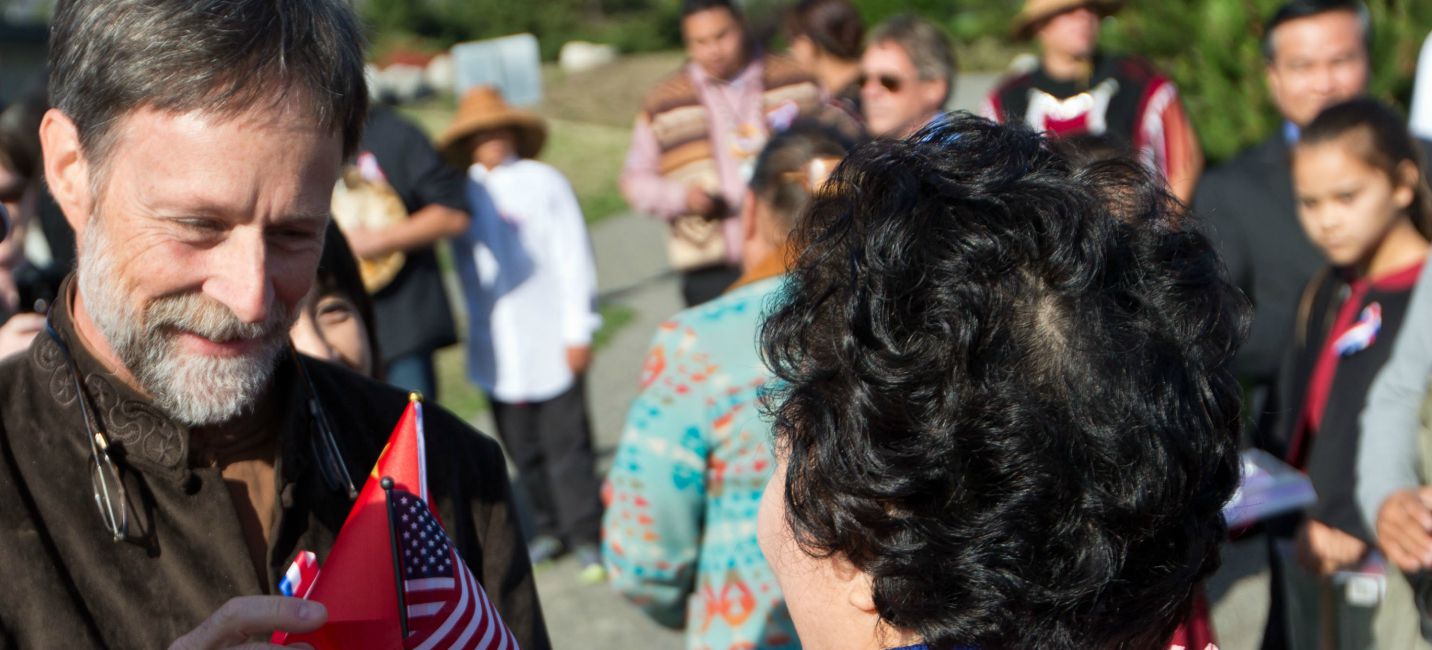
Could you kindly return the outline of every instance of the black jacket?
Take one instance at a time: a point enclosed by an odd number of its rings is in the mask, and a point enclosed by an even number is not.
[[[404,266],[390,283],[373,296],[380,350],[385,364],[409,354],[427,354],[458,341],[454,320],[443,282],[434,245],[407,251]],[[361,150],[373,155],[387,180],[410,214],[434,203],[468,213],[465,175],[443,163],[423,132],[388,108],[379,106],[372,109],[364,128]]]
[[[1316,276],[1298,302],[1295,328],[1288,333],[1289,349],[1280,371],[1277,423],[1273,439],[1285,460],[1309,474],[1319,500],[1307,510],[1308,516],[1360,538],[1370,544],[1376,543],[1371,531],[1367,530],[1354,497],[1358,445],[1362,434],[1359,420],[1374,378],[1389,359],[1406,315],[1419,266],[1411,275],[1382,281],[1355,292],[1340,271],[1331,268]],[[1320,425],[1315,430],[1303,419],[1315,370],[1345,303],[1356,298],[1357,303],[1348,305],[1354,321],[1372,302],[1381,306],[1381,326],[1370,347],[1338,358],[1327,396],[1320,415]]]
[[[269,593],[299,550],[312,550],[323,562],[351,507],[345,493],[328,488],[317,468],[306,407],[308,395],[292,363],[281,363],[272,386],[284,417],[277,436],[276,495],[266,577],[257,574],[220,468],[189,462],[189,433],[111,375],[79,345],[69,344],[90,401],[119,458],[130,503],[131,539],[116,543],[103,527],[91,488],[89,447],[70,372],[54,342],[42,333],[27,352],[0,362],[0,648],[110,647],[115,648],[161,648],[196,627],[230,597]],[[425,416],[430,494],[454,543],[524,649],[549,647],[528,558],[512,510],[504,459],[497,444],[440,408],[429,407]],[[408,401],[405,393],[328,364],[303,359],[354,480],[360,488]],[[67,341],[76,341],[63,300],[51,312],[56,327]]]
[[[1249,297],[1255,308],[1252,328],[1236,359],[1237,373],[1256,384],[1271,384],[1275,379],[1292,331],[1296,306],[1304,286],[1327,260],[1307,238],[1298,222],[1290,169],[1290,151],[1281,133],[1205,174],[1197,188],[1193,207],[1203,219],[1226,264],[1232,281]]]

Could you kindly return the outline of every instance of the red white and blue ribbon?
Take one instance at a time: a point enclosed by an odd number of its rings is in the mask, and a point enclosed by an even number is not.
[[[319,569],[315,554],[310,551],[301,551],[287,570],[278,585],[281,595],[305,598],[315,582]]]
[[[1382,311],[1379,303],[1374,302],[1368,305],[1361,313],[1356,323],[1334,341],[1334,350],[1340,357],[1346,357],[1366,349],[1374,344],[1382,323]]]

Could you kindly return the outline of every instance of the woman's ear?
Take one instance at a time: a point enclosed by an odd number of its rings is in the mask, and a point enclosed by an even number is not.
[[[1419,168],[1411,161],[1405,160],[1397,165],[1393,199],[1399,207],[1405,209],[1412,205],[1417,197],[1417,189],[1423,181]]]
[[[741,237],[743,242],[749,242],[753,241],[757,235],[757,214],[756,216],[757,204],[756,197],[752,191],[747,190],[743,199],[739,215]]]
[[[92,170],[83,152],[76,126],[70,118],[56,108],[46,112],[42,120],[39,133],[43,154],[45,179],[57,204],[76,233],[78,241],[83,241],[82,232],[93,210],[94,202],[90,176]]]
[[[837,554],[828,558],[832,565],[832,571],[849,605],[863,613],[873,615],[877,614],[873,596],[873,580],[869,574],[861,570],[843,555]]]

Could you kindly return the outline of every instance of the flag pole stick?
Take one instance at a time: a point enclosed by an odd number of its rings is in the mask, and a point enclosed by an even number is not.
[[[400,628],[404,643],[409,635],[408,619],[402,573],[396,526],[393,510],[392,491],[395,483],[391,477],[385,476],[380,479],[380,485],[384,491],[390,537],[390,544],[394,573],[399,615]]]

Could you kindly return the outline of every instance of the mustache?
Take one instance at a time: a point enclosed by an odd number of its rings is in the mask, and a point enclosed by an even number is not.
[[[269,310],[265,320],[254,323],[244,322],[225,306],[211,298],[195,293],[187,293],[163,297],[153,300],[145,311],[145,330],[152,334],[167,329],[186,331],[216,342],[226,342],[265,338],[286,335],[292,319],[289,311],[276,301]]]

